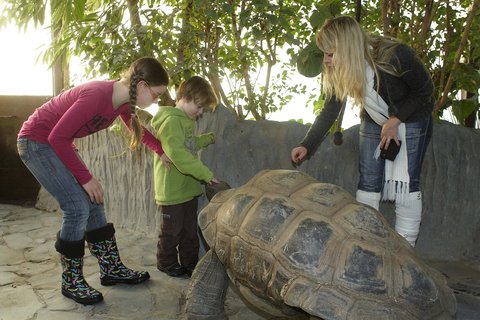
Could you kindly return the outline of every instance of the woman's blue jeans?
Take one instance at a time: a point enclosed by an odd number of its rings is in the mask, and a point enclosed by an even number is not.
[[[43,187],[57,200],[63,213],[63,222],[60,233],[60,239],[67,241],[77,241],[83,239],[85,231],[91,231],[105,226],[107,223],[103,204],[92,203],[89,198],[86,192],[67,168],[50,145],[33,141],[23,137],[17,140],[17,147],[20,157],[24,163]]]
[[[360,177],[358,185],[358,189],[368,192],[381,192],[384,182],[384,172],[385,160],[380,158],[376,159],[374,157],[375,151],[380,142],[381,131],[382,127],[375,123],[366,121],[362,121],[360,126],[359,157],[359,167]],[[421,121],[406,123],[406,140],[401,143],[406,143],[408,156],[409,190],[410,193],[420,191],[420,177],[423,160],[428,145],[432,135],[433,123],[432,117],[429,116]]]

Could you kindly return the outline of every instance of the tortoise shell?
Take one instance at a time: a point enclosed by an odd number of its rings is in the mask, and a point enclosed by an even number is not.
[[[451,319],[456,311],[455,298],[442,275],[427,266],[415,253],[408,243],[392,229],[378,211],[355,200],[348,192],[333,184],[321,183],[304,173],[292,170],[266,170],[259,173],[240,188],[230,189],[217,194],[199,215],[199,225],[208,244],[223,264],[231,280],[251,303],[264,310],[281,310],[282,314],[294,313],[299,309],[312,316],[328,319]]]

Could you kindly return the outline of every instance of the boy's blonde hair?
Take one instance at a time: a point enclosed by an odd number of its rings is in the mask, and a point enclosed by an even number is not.
[[[352,98],[355,104],[363,107],[364,103],[364,94],[366,86],[366,62],[374,69],[377,80],[377,84],[380,84],[378,70],[382,70],[390,74],[398,75],[394,67],[388,63],[392,57],[395,46],[399,44],[394,40],[376,36],[372,37],[365,32],[360,26],[356,20],[348,16],[340,16],[326,21],[316,34],[316,42],[319,49],[325,53],[333,54],[333,66],[324,65],[323,78],[323,87],[328,99],[334,95],[337,99],[343,101],[350,97]]]
[[[189,79],[182,82],[177,90],[176,95],[176,102],[183,98],[188,102],[192,101],[199,106],[203,107],[204,112],[214,111],[218,103],[217,97],[210,83],[201,77],[197,76],[193,76],[193,77]]]

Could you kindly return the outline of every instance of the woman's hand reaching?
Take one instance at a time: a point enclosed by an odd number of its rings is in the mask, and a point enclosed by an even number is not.
[[[305,147],[301,146],[300,146],[292,149],[291,154],[291,160],[296,164],[298,164],[304,160],[307,154],[307,150]]]

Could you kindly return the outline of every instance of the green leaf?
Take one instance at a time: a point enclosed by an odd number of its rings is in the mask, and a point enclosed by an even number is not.
[[[326,19],[327,19],[333,16],[332,15],[329,10],[327,6],[321,5],[320,7],[319,5],[318,10],[317,10],[311,15],[309,20],[310,24],[314,30],[316,30],[321,26],[322,26]]]
[[[467,64],[459,64],[459,68],[455,74],[456,88],[459,89],[463,89],[468,92],[473,93],[478,92],[480,85],[480,71],[476,69],[473,65]]]
[[[479,105],[478,102],[472,99],[473,100],[456,100],[452,101],[452,112],[458,122],[463,124],[466,118],[474,112],[474,111],[479,109]]]
[[[307,47],[300,51],[297,62],[297,69],[299,73],[307,77],[316,77],[321,73],[322,69],[323,54],[317,47],[315,42],[310,42]]]
[[[324,99],[323,95],[320,95],[314,102],[313,108],[314,110],[314,114],[316,115],[320,114],[319,113],[323,108],[325,103],[325,99]]]
[[[75,20],[79,20],[83,19],[85,11],[85,8],[86,0],[75,0],[74,3],[74,16]]]
[[[263,35],[262,31],[259,28],[255,27],[253,28],[252,29],[252,35],[256,38],[261,38]]]

